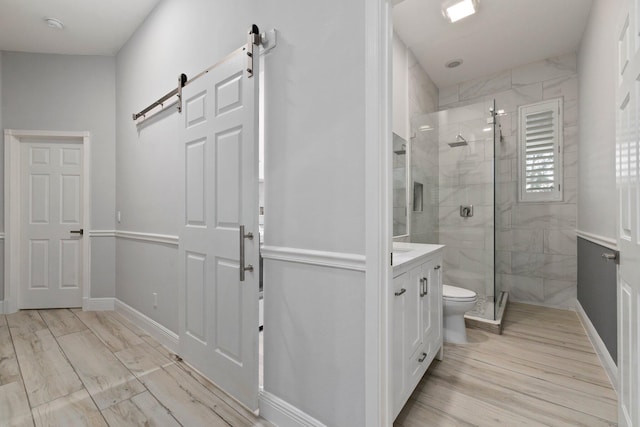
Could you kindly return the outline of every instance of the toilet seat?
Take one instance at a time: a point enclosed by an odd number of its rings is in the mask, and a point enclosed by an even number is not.
[[[474,291],[449,285],[443,285],[443,299],[448,300],[464,302],[476,301],[477,295]]]

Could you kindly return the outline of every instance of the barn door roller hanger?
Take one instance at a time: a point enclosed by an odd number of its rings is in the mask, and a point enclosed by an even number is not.
[[[157,107],[165,108],[165,103],[174,97],[177,97],[176,101],[166,106],[177,104],[178,113],[182,111],[182,90],[185,86],[203,76],[213,69],[225,62],[233,56],[242,51],[246,52],[247,58],[247,66],[246,70],[248,79],[253,77],[253,62],[255,58],[256,47],[263,47],[258,52],[260,55],[266,53],[276,46],[276,37],[277,31],[274,29],[260,34],[258,26],[253,24],[248,32],[248,40],[246,44],[232,52],[220,61],[190,79],[183,72],[178,78],[178,87],[168,93],[139,112],[132,115],[134,121],[147,118],[146,115]]]

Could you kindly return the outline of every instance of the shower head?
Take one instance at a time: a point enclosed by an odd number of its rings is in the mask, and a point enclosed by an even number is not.
[[[448,145],[453,148],[455,147],[464,146],[468,145],[468,143],[464,137],[463,138],[461,134],[458,134],[456,138],[456,141],[452,142],[448,142]]]
[[[394,150],[394,153],[399,155],[403,155],[406,154],[406,144],[402,144],[401,149],[399,150]]]

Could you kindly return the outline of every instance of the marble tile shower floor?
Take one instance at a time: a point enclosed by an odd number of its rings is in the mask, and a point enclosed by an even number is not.
[[[494,319],[494,304],[493,297],[485,298],[487,297],[478,297],[475,307],[470,311],[466,313],[466,315],[478,318],[485,319]]]
[[[0,426],[200,426],[272,426],[267,422],[248,412],[210,382],[192,370],[151,337],[119,315],[113,312],[87,312],[63,309],[59,310],[28,310],[9,315],[0,315]]]

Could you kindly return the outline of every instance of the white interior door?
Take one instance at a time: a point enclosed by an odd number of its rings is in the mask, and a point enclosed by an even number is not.
[[[640,427],[640,227],[640,175],[639,152],[640,124],[639,115],[640,75],[640,5],[638,0],[628,0],[626,11],[622,16],[618,28],[618,59],[619,85],[617,93],[616,167],[618,200],[618,243],[620,251],[620,264],[618,273],[618,362],[620,383],[619,388],[619,426]]]
[[[223,63],[187,85],[182,94],[184,127],[182,143],[185,197],[180,238],[180,349],[182,358],[210,378],[216,384],[251,410],[257,410],[258,380],[258,275],[259,261],[258,219],[258,70],[254,67],[255,79],[247,76],[247,52],[239,50]],[[253,233],[254,239],[244,239],[246,264],[254,266],[254,271],[247,271],[244,280],[240,280],[240,226],[246,226],[245,233]]]
[[[82,143],[41,142],[26,142],[21,144],[21,175],[20,179],[21,191],[21,236],[20,241],[21,259],[20,308],[45,308],[78,307],[82,306],[82,234],[73,232],[82,230],[83,206],[82,198],[83,192],[83,147]]]

